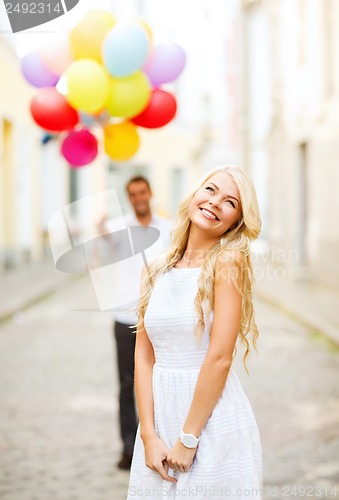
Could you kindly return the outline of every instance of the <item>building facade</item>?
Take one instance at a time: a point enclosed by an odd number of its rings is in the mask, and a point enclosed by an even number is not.
[[[339,112],[339,4],[334,0],[243,0],[243,21],[245,74],[246,90],[244,94],[245,110],[244,157],[248,166],[260,179],[264,204],[265,235],[272,253],[279,251],[291,276],[297,279],[305,279],[338,287],[339,269],[335,261],[339,250],[339,227],[337,223],[339,212]]]
[[[35,88],[26,83],[21,73],[20,62],[15,50],[15,45],[6,37],[0,37],[0,66],[3,77],[0,82],[0,259],[0,271],[5,271],[33,261],[40,261],[50,249],[47,228],[48,218],[63,204],[69,203],[69,168],[61,158],[58,143],[54,140],[44,144],[42,140],[44,132],[35,125],[30,114],[30,102],[35,93]]]

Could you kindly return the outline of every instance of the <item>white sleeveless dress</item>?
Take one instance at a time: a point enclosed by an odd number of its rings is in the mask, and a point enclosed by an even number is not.
[[[177,472],[169,468],[169,474],[179,480],[175,483],[163,480],[160,475],[145,465],[144,447],[140,435],[140,425],[137,431],[131,468],[127,500],[156,498],[161,499],[238,499],[262,499],[262,451],[259,430],[249,401],[233,368],[231,368],[221,395],[203,430],[191,470],[187,473]],[[145,315],[144,322],[146,330],[154,349],[156,361],[153,371],[154,416],[156,432],[170,450],[177,441],[189,410],[198,376],[209,345],[209,333],[206,328],[200,343],[196,339],[193,332],[197,317],[193,301],[198,288],[198,279],[201,267],[196,268],[174,268],[159,277],[155,283]]]

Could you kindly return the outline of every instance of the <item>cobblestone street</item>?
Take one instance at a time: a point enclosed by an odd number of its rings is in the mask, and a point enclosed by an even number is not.
[[[1,380],[0,435],[0,500],[121,500],[126,498],[128,472],[120,471],[114,466],[120,454],[120,440],[117,425],[117,373],[110,315],[92,310],[96,307],[89,281],[84,278],[69,284],[65,288],[0,325]],[[324,499],[335,498],[333,487],[337,486],[336,495],[339,499],[339,393],[338,378],[339,358],[338,349],[290,318],[256,299],[256,315],[261,334],[258,354],[252,351],[249,364],[250,378],[245,374],[240,351],[234,365],[253,407],[261,434],[264,458],[264,498],[285,498],[314,497]]]

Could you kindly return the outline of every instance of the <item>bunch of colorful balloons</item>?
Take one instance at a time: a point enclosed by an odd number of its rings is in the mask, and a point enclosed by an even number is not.
[[[94,10],[87,13],[83,19],[72,29],[67,37],[61,37],[26,55],[21,62],[22,73],[28,82],[39,89],[31,102],[31,113],[36,123],[47,132],[60,133],[62,154],[72,167],[80,167],[94,160],[98,152],[98,141],[93,129],[102,130],[104,150],[114,161],[125,161],[132,157],[138,150],[140,143],[138,127],[152,129],[162,127],[170,122],[175,116],[177,107],[175,96],[160,86],[172,82],[181,74],[185,66],[186,58],[184,50],[176,43],[170,42],[153,45],[151,29],[142,18],[129,22],[117,23],[109,11]]]

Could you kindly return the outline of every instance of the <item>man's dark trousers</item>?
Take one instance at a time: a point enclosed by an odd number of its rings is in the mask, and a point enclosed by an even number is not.
[[[133,329],[129,328],[129,325],[115,321],[113,326],[116,343],[117,357],[119,377],[120,386],[119,399],[119,408],[120,432],[123,443],[123,453],[129,454],[133,452],[136,433],[138,423],[136,413],[134,393],[134,355],[136,335]]]

